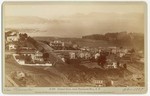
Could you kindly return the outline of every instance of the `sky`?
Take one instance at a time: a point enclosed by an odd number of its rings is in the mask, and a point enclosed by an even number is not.
[[[146,9],[146,7],[145,3],[141,2],[137,3],[107,3],[98,2],[100,3],[84,2],[51,2],[49,3],[4,3],[3,8],[3,12],[4,18],[9,16],[8,20],[5,20],[5,25],[11,27],[18,26],[19,29],[19,26],[15,23],[19,21],[17,20],[19,19],[9,20],[12,17],[22,16],[24,17],[29,17],[33,16],[42,18],[46,20],[50,20],[67,21],[65,22],[61,22],[57,23],[55,22],[51,22],[47,24],[36,25],[28,24],[22,26],[29,26],[24,28],[32,28],[32,26],[36,26],[37,25],[38,28],[40,25],[45,32],[46,33],[42,33],[43,37],[45,35],[50,35],[50,36],[54,35],[63,36],[67,36],[75,34],[74,36],[79,36],[83,35],[96,34],[110,32],[121,31],[144,32],[144,17]],[[36,35],[33,31],[31,35]],[[19,22],[22,24],[23,19]],[[66,31],[66,35],[62,34]],[[40,33],[37,34],[40,35]]]
[[[63,2],[65,3],[51,3],[33,4],[25,3],[27,4],[22,3],[18,4],[7,4],[3,6],[6,6],[5,9],[6,10],[5,13],[6,16],[38,16],[44,18],[56,18],[56,17],[72,15],[78,13],[88,14],[92,12],[99,12],[114,13],[143,13],[144,11],[144,7],[145,7],[143,3],[67,3]]]

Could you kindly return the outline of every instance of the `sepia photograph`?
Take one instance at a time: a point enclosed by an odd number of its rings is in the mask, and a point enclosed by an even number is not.
[[[91,93],[145,93],[147,89],[147,51],[146,47],[147,43],[147,26],[146,22],[147,18],[147,7],[145,2],[4,2],[2,6],[2,12],[3,30],[2,34],[3,38],[3,93],[52,93],[63,92],[74,93],[72,92]]]

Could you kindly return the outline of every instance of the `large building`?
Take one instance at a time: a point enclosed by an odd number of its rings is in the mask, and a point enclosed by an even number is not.
[[[19,32],[15,31],[9,31],[5,33],[5,37],[6,43],[9,42],[18,41],[19,39]]]
[[[60,41],[56,41],[58,40],[52,42],[51,41],[49,45],[52,47],[63,47],[64,46],[64,42]]]

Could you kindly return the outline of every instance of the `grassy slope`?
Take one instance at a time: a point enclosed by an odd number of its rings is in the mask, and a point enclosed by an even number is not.
[[[58,86],[62,85],[65,86],[64,82],[63,81],[64,79],[59,75],[55,73],[44,70],[43,69],[43,68],[30,67],[26,66],[22,66],[17,63],[11,55],[7,55],[5,59],[6,60],[5,67],[5,73],[6,75],[10,75],[12,71],[13,72],[18,71],[22,71],[32,76],[33,77],[35,77],[31,79],[33,79],[35,84],[37,85],[35,86],[46,86],[44,87],[49,86]],[[55,68],[51,68],[51,70],[55,70]]]
[[[83,66],[77,65],[79,64],[71,65],[66,65],[53,67],[49,67],[45,68],[48,70],[44,70],[44,68],[29,67],[25,66],[18,65],[16,61],[14,61],[13,57],[11,55],[7,55],[5,59],[6,59],[5,67],[5,71],[6,75],[10,75],[11,72],[18,71],[22,71],[30,75],[31,75],[32,78],[31,78],[34,82],[35,85],[38,86],[44,87],[49,86],[80,86],[80,83],[87,83],[88,77],[90,81],[91,78],[94,78],[98,80],[105,79],[106,81],[108,77],[113,78],[118,78],[119,75],[120,77],[122,72],[117,70],[111,70],[107,71],[96,68],[92,69],[89,69]],[[76,83],[78,84],[76,85],[72,85]]]

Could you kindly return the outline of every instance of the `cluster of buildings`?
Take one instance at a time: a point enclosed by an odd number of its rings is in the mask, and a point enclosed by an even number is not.
[[[92,80],[92,82],[90,82],[96,86],[101,87],[114,86],[114,87],[119,85],[120,82],[119,81],[114,79],[110,80],[109,81],[104,79],[99,79],[101,80]]]
[[[113,47],[104,47],[94,48],[82,47],[80,48],[78,49],[80,50],[73,51],[69,50],[71,51],[68,51],[68,55],[67,59],[69,58],[71,60],[78,60],[80,59],[81,61],[84,60],[92,62],[97,62],[96,60],[97,54],[99,54],[98,56],[100,56],[101,51],[103,54],[104,52],[106,56],[106,60],[107,64],[105,64],[105,68],[108,69],[126,68],[127,66],[126,62],[124,61],[128,61],[131,62],[132,53],[128,52],[132,49],[123,48]],[[60,56],[65,63],[65,59],[64,57],[66,56]]]
[[[18,32],[14,30],[10,31],[9,31],[5,33],[5,41],[6,49],[10,51],[15,51],[17,55],[14,56],[16,56],[16,60],[21,64],[25,64],[27,62],[34,63],[38,62],[38,63],[42,62],[40,63],[44,62],[43,53],[39,51],[35,48],[27,46],[26,47],[24,46],[20,46],[23,45],[19,43],[20,40],[19,39],[20,37],[19,32]],[[28,61],[26,60],[27,58],[28,60]],[[19,46],[21,47],[18,47]]]

